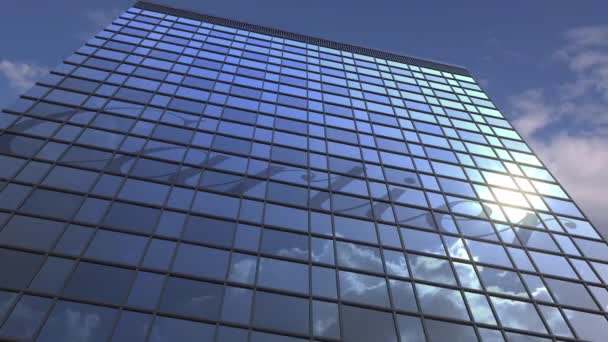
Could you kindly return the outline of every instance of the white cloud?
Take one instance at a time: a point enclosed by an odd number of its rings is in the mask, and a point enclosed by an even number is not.
[[[20,93],[30,88],[39,78],[48,73],[48,69],[46,67],[35,64],[15,61],[10,61],[3,58],[0,62],[0,75],[6,79],[9,88],[14,91]]]
[[[591,26],[572,29],[564,33],[564,45],[554,53],[555,60],[567,67],[569,80],[544,89],[530,89],[510,99],[511,108],[515,116],[513,124],[535,151],[593,221],[598,229],[608,236],[608,216],[606,194],[608,190],[608,177],[605,176],[608,169],[608,26]]]
[[[588,26],[570,30],[565,33],[566,45],[561,49],[556,52],[556,56],[567,64],[570,69],[576,76],[576,84],[580,86],[579,89],[592,92],[596,92],[603,97],[603,99],[608,100],[608,26]],[[579,91],[579,95],[584,95]]]
[[[109,25],[124,11],[118,8],[105,9],[101,8],[95,8],[93,9],[86,9],[83,13],[84,21],[88,24],[81,28],[84,29],[74,35],[80,40],[87,40],[93,37],[93,35],[108,25]]]
[[[551,120],[551,110],[547,107],[543,97],[543,93],[541,89],[531,89],[511,99],[512,105],[518,115],[513,123],[518,128],[518,132],[525,137],[528,137],[547,126],[548,126]]]
[[[117,8],[109,9],[102,9],[96,8],[98,9],[89,9],[85,10],[84,15],[87,20],[96,26],[100,27],[108,25],[117,17],[123,12],[122,10]]]

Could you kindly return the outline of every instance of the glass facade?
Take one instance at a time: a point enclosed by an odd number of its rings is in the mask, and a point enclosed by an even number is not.
[[[465,69],[331,43],[146,3],[137,3],[72,55],[0,115],[0,339],[51,341],[222,341],[277,342],[318,341],[377,342],[454,341],[604,341],[608,333],[608,245]]]

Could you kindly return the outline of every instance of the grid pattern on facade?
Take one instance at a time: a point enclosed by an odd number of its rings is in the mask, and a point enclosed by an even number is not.
[[[314,44],[314,40],[292,39],[215,20],[198,21],[194,15],[139,2],[104,29],[0,115],[0,338],[45,340],[128,341],[446,341],[600,341],[608,331],[608,245],[470,76],[425,64],[411,64],[387,54],[363,54]]]

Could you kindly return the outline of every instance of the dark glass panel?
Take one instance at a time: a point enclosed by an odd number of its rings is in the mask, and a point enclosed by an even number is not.
[[[265,228],[262,239],[261,252],[281,256],[289,257],[306,260],[308,259],[308,240],[307,236],[303,235],[267,229]]]
[[[208,341],[212,341],[215,329],[213,325],[202,323],[165,317],[157,316],[152,327],[148,341],[152,342],[171,341],[197,342]]]
[[[254,319],[253,324],[263,328],[302,334],[308,334],[309,324],[309,305],[308,301],[304,299],[263,292],[257,292],[254,307]]]
[[[231,246],[234,234],[235,226],[235,222],[220,220],[197,216],[190,216],[187,221],[183,235],[183,239],[223,246]]]
[[[307,294],[309,291],[308,269],[307,265],[267,258],[261,258],[260,261],[258,273],[258,285],[261,286],[279,289],[287,291],[292,291]]]
[[[429,337],[433,341],[473,342],[478,340],[473,327],[471,326],[446,322],[433,320],[425,320]]]
[[[89,300],[119,305],[122,304],[127,294],[135,272],[126,269],[96,264],[82,262],[78,266],[70,278],[64,290],[64,295],[84,300]]]
[[[395,331],[395,326],[392,315],[389,313],[359,308],[343,305],[341,308],[342,325],[343,329],[342,334],[343,341],[356,342],[366,342],[370,341],[387,342],[393,342],[398,340]]]
[[[144,342],[146,338],[152,317],[151,315],[129,311],[123,311],[120,318],[117,323],[114,333],[111,340],[113,342]]]
[[[83,198],[81,196],[40,189],[36,189],[23,205],[21,209],[25,211],[41,215],[55,217],[53,218],[68,219],[72,218],[79,208]]]
[[[58,242],[54,250],[57,253],[61,253],[75,256],[80,254],[88,244],[88,242],[93,235],[94,229],[87,227],[76,225],[69,225]]]
[[[28,340],[33,338],[37,330],[41,324],[51,306],[53,301],[51,299],[26,295],[24,295],[19,301],[10,314],[0,330],[0,338],[10,340]]]
[[[172,270],[175,272],[203,277],[208,277],[218,279],[224,279],[226,275],[229,254],[227,251],[205,247],[182,243],[180,244],[174,261]]]
[[[144,251],[147,242],[146,238],[140,236],[103,230],[99,230],[95,235],[84,256],[104,260],[120,263],[124,263],[132,265],[137,265]]]
[[[62,232],[65,224],[61,222],[46,220],[19,215],[15,215],[11,219],[0,232],[0,242],[11,245],[47,251],[52,247],[59,236]]]
[[[160,305],[160,310],[175,314],[207,319],[218,319],[220,303],[222,298],[223,287],[219,285],[178,278],[170,277],[164,290]]]
[[[221,320],[244,324],[249,324],[252,303],[253,291],[248,289],[233,287],[226,287],[224,294],[224,299],[222,307]]]
[[[71,259],[67,259],[49,256],[40,270],[30,285],[29,288],[35,291],[48,292],[46,293],[58,294],[62,288],[67,278],[74,267],[75,261]]]
[[[131,231],[150,233],[156,224],[157,217],[160,212],[156,209],[118,202],[114,202],[103,222],[107,225]]]
[[[60,301],[55,305],[40,334],[37,341],[49,342],[64,341],[75,341],[84,340],[83,335],[87,342],[100,342],[107,341],[111,334],[116,315],[116,310],[110,308],[98,306],[64,301]]]
[[[153,310],[156,308],[164,283],[164,276],[155,273],[139,272],[132,286],[127,302],[128,305],[146,309]]]
[[[41,255],[6,249],[0,248],[0,268],[2,271],[2,277],[0,277],[0,286],[19,289],[26,288],[42,264],[44,257]]]

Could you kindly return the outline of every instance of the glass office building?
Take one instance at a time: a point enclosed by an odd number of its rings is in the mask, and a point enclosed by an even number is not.
[[[355,342],[480,341],[485,342],[604,341],[608,335],[608,245],[465,69],[318,39],[147,3],[139,2],[96,35],[0,115],[0,339],[51,341],[196,341],[265,342],[338,341]]]

